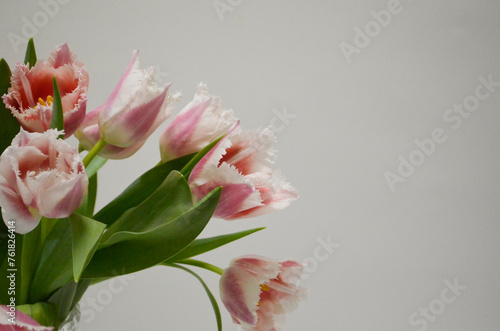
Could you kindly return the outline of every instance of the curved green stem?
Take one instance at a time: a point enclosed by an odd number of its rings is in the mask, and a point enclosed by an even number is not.
[[[223,269],[211,264],[202,261],[191,259],[184,259],[173,262],[176,263],[190,265],[202,268],[211,271],[220,275],[222,275],[223,271]]]
[[[94,158],[107,144],[104,140],[105,139],[101,137],[100,139],[89,152],[86,156],[83,161],[85,168],[87,168],[90,163]]]

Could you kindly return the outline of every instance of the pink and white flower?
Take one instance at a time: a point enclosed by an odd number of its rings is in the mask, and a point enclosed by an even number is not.
[[[285,314],[296,309],[300,301],[307,299],[307,292],[304,288],[297,285],[303,271],[303,265],[293,260],[288,260],[281,262],[267,257],[252,255],[246,255],[232,260],[229,267],[224,270],[220,280],[220,293],[223,304],[231,315],[235,324],[239,324],[245,331],[267,331],[280,330],[284,323]]]
[[[138,51],[134,51],[132,58],[123,76],[106,102],[96,110],[90,113],[88,123],[93,123],[93,116],[98,116],[97,124],[99,128],[99,133],[106,143],[121,148],[128,148],[134,146],[136,151],[140,147],[159,125],[165,121],[173,110],[169,106],[173,98],[167,94],[170,84],[159,88],[154,81],[154,67],[144,70],[139,70],[139,64]],[[90,133],[86,134],[77,134],[77,138],[95,136]],[[83,129],[94,130],[95,127],[91,129],[85,125]]]
[[[99,140],[101,136],[99,125],[99,116],[105,105],[105,103],[87,114],[84,121],[80,127],[75,133],[75,137],[79,140],[80,147],[86,150],[90,150]],[[137,141],[133,145],[126,147],[120,147],[109,144],[106,144],[103,149],[99,153],[100,156],[108,159],[124,159],[132,155],[140,149],[144,144],[149,136],[147,135]]]
[[[53,107],[53,77],[56,78],[62,101],[64,121],[64,132],[66,138],[73,134],[85,118],[89,79],[88,74],[81,63],[76,58],[66,43],[57,48],[46,61],[37,61],[33,67],[18,63],[13,71],[11,79],[11,86],[6,94],[2,97],[6,106],[17,119],[22,127],[31,132],[43,132],[49,129],[51,124]]]
[[[51,331],[55,328],[51,327],[42,326],[28,315],[21,311],[9,308],[9,307],[4,305],[0,305],[0,331]],[[16,323],[12,323],[13,320]]]
[[[57,138],[60,132],[51,129],[42,133],[29,133],[22,129],[20,133],[14,138],[11,145],[0,155],[0,203],[4,223],[15,221],[16,232],[24,234],[34,229],[38,224],[42,216],[50,218],[61,218],[69,216],[80,206],[87,191],[88,181],[83,164],[77,150],[64,141]]]
[[[223,186],[220,200],[214,215],[223,219],[230,220],[261,215],[283,209],[299,197],[296,190],[282,177],[273,169],[275,152],[271,144],[276,140],[271,128],[260,129],[255,132],[240,131],[238,122],[224,138],[220,140],[214,148],[202,158],[194,168],[189,178],[189,183],[194,196],[198,201],[211,191],[219,186]]]
[[[192,101],[186,105],[172,121],[168,125],[164,131],[160,139],[160,151],[162,162],[166,162],[173,159],[186,155],[197,152],[216,139],[227,133],[236,122],[232,110],[222,109],[220,106],[220,98],[217,96],[212,96],[208,93],[206,84],[200,83],[196,93]]]

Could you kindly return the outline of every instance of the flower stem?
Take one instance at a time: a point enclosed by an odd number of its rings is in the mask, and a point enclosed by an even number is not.
[[[85,168],[87,168],[90,163],[94,158],[107,144],[104,140],[104,139],[102,136],[99,140],[93,147],[86,156],[83,161]]]
[[[223,271],[223,269],[211,264],[202,261],[191,259],[182,259],[184,260],[175,261],[175,263],[190,265],[202,268],[211,271],[220,275],[222,275]]]

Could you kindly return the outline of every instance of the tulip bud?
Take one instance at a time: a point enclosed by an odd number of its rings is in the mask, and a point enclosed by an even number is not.
[[[186,105],[172,121],[168,125],[164,131],[160,139],[160,151],[162,162],[166,162],[173,159],[186,155],[197,152],[216,139],[227,133],[236,121],[231,110],[222,109],[220,106],[220,98],[208,94],[206,84],[200,83],[198,87],[197,92],[192,101]]]
[[[139,70],[138,51],[134,51],[133,57],[120,81],[104,105],[99,114],[98,122],[101,136],[107,144],[123,148],[132,146],[150,136],[155,129],[171,114],[171,109],[169,106],[172,100],[167,93],[171,83],[161,88],[157,86],[154,80],[154,71],[152,67],[147,70]]]

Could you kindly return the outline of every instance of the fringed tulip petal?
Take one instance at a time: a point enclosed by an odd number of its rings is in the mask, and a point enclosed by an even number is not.
[[[255,132],[249,132],[241,131],[237,122],[226,136],[217,143],[215,147],[204,156],[194,168],[190,176],[189,183],[196,199],[200,199],[213,189],[219,186],[223,187],[221,197],[214,215],[222,219],[231,220],[262,215],[283,209],[299,197],[297,192],[278,172],[273,170],[275,155],[272,143],[276,140],[270,128],[260,129]]]
[[[55,328],[42,326],[28,315],[21,311],[9,307],[4,305],[0,305],[0,330],[3,331],[51,331]]]
[[[43,133],[29,133],[21,129],[20,133],[14,138],[11,146],[7,148],[0,157],[0,204],[4,221],[6,222],[16,221],[16,232],[23,234],[28,232],[35,228],[42,216],[53,218],[60,218],[69,216],[79,207],[87,190],[88,181],[83,164],[77,151],[65,142],[57,138],[60,132],[53,130],[49,130]]]
[[[164,162],[189,154],[198,152],[211,142],[227,133],[236,121],[231,110],[222,109],[220,106],[220,98],[209,94],[205,84],[200,83],[198,87],[197,92],[192,101],[188,103],[168,125],[164,131],[160,139],[160,152],[163,163]]]
[[[289,260],[281,262],[265,257],[253,255],[248,255],[233,260],[229,267],[225,269],[220,280],[220,292],[222,301],[236,324],[240,325],[245,331],[259,331],[280,330],[284,323],[285,314],[296,309],[299,302],[307,298],[307,291],[302,287],[296,285],[302,273],[303,266],[294,260]]]
[[[76,57],[70,50],[66,43],[57,48],[46,61],[39,61],[32,67],[17,63],[11,77],[11,86],[6,94],[2,97],[6,106],[17,119],[22,127],[29,132],[44,132],[50,128],[53,106],[52,101],[54,95],[52,79],[56,78],[61,96],[63,108],[64,128],[65,139],[73,134],[85,118],[88,85],[89,81],[88,75],[81,62],[77,61]]]

